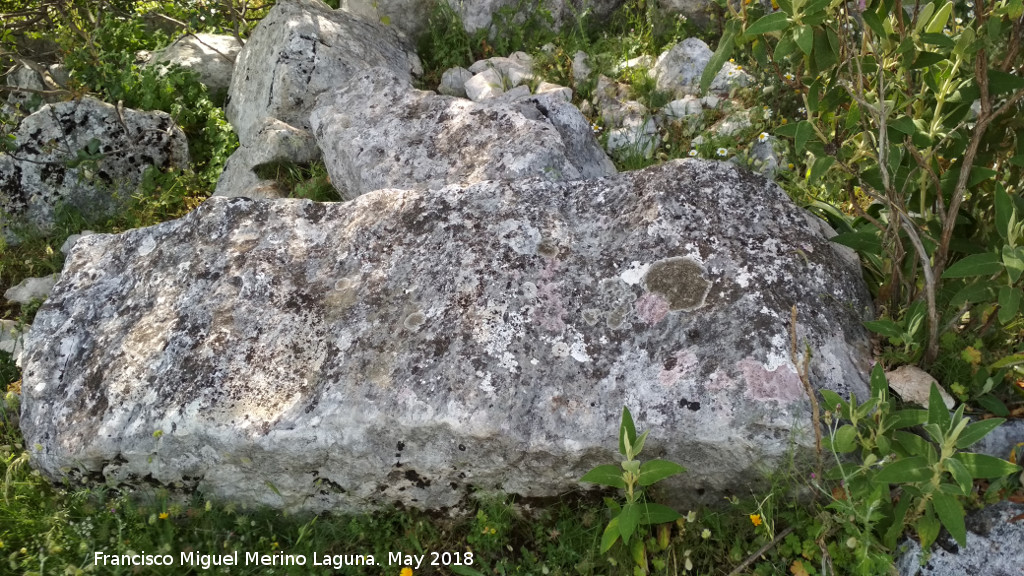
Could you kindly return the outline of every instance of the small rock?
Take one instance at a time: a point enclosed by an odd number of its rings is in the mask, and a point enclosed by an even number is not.
[[[529,87],[524,85],[519,85],[507,91],[496,99],[500,101],[509,102],[531,96],[531,93]]]
[[[200,82],[208,88],[211,94],[225,95],[229,87],[236,58],[244,45],[234,36],[202,33],[194,34],[189,33],[179,38],[172,44],[151,54],[147,61],[147,65],[157,65],[163,74],[168,65],[177,65],[197,73]]]
[[[572,63],[572,71],[573,79],[577,87],[581,83],[586,81],[592,73],[592,69],[589,64],[589,55],[583,51],[577,51],[574,56]]]
[[[36,300],[43,300],[47,298],[59,277],[58,273],[43,277],[27,278],[15,286],[8,289],[4,294],[5,299],[12,303],[23,305],[28,304]]]
[[[654,64],[654,59],[649,55],[644,55],[627,60],[619,64],[612,69],[615,74],[619,74],[625,70],[640,69],[651,69]]]
[[[476,102],[496,97],[504,93],[504,88],[501,75],[496,69],[489,68],[477,73],[464,84],[465,90],[468,98]]]
[[[537,87],[536,94],[554,93],[563,97],[567,102],[571,102],[573,93],[571,89],[557,84],[545,82],[541,82]]]
[[[930,374],[913,365],[906,365],[885,373],[890,387],[906,402],[912,403],[928,408],[931,386],[935,384],[947,408],[951,410],[955,407],[955,401],[938,383]]]
[[[694,94],[698,92],[701,77],[713,54],[710,48],[701,40],[691,37],[682,41],[660,55],[650,73],[655,77],[657,89],[665,92],[681,94]],[[750,85],[753,81],[752,77],[731,62],[726,62],[710,84],[709,91],[726,95],[733,87]]]
[[[701,97],[701,102],[705,108],[712,109],[716,109],[720,105],[721,99],[714,95],[710,94],[702,98]]]
[[[665,115],[674,118],[682,118],[688,116],[701,114],[702,108],[700,100],[692,96],[685,96],[685,97],[668,103],[663,109]]]
[[[441,81],[438,87],[439,94],[466,98],[467,96],[465,85],[467,81],[473,77],[473,74],[467,69],[460,67],[447,69],[442,75]]]
[[[621,159],[634,155],[639,155],[645,158],[651,158],[655,149],[661,144],[655,121],[651,118],[642,124],[628,125],[609,132],[607,143],[607,150],[614,156]]]
[[[770,136],[762,141],[760,138],[756,139],[749,149],[749,155],[756,163],[756,169],[761,173],[772,178],[778,169],[779,161],[774,149],[774,145],[776,141],[775,137]]]
[[[713,126],[710,130],[715,134],[721,136],[731,136],[752,128],[752,124],[748,113],[744,112],[739,113],[728,116]]]
[[[80,233],[69,236],[62,245],[60,249],[65,256],[68,256],[73,248],[75,243],[82,237],[95,234],[95,232],[88,230],[84,230]]]
[[[22,348],[22,336],[21,325],[19,322],[11,320],[0,320],[0,351],[8,353],[15,357],[20,355]]]

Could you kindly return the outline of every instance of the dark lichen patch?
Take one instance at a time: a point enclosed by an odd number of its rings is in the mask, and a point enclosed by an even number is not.
[[[670,311],[690,311],[702,307],[712,284],[703,276],[704,271],[700,265],[691,259],[679,257],[667,259],[654,263],[647,272],[644,280],[647,290],[663,295],[668,302]]]

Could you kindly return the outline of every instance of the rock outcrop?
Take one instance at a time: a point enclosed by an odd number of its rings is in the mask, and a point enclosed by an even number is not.
[[[708,45],[698,38],[687,38],[664,52],[659,56],[650,74],[656,81],[656,86],[659,91],[675,94],[680,97],[689,94],[695,94],[699,92],[700,79],[713,54]],[[727,95],[732,88],[750,85],[753,81],[752,77],[732,62],[726,62],[716,75],[708,88],[711,92]]]
[[[810,451],[809,404],[790,356],[790,307],[799,308],[798,336],[812,347],[812,385],[865,397],[869,341],[859,322],[870,300],[857,263],[822,235],[822,225],[793,205],[778,186],[724,163],[681,161],[599,180],[487,182],[428,191],[380,190],[342,204],[214,198],[179,220],[115,235],[94,234],[80,239],[24,342],[22,427],[36,467],[53,480],[79,477],[116,484],[158,483],[199,489],[211,496],[288,508],[357,512],[396,502],[425,509],[457,506],[472,486],[540,497],[571,489],[591,466],[615,461],[616,424],[623,405],[630,406],[640,428],[653,430],[646,453],[684,463],[690,471],[666,483],[670,497],[711,500],[749,487],[758,470],[788,459],[793,442]]]
[[[45,229],[52,225],[54,206],[62,203],[81,210],[83,214],[95,217],[110,213],[136,190],[146,169],[152,167],[186,166],[189,158],[186,136],[165,112],[143,112],[114,106],[91,98],[49,104],[23,119],[15,133],[15,152],[0,155],[0,212],[15,217],[21,217]]]
[[[332,182],[342,195],[348,198],[383,188],[430,189],[456,183],[471,183],[490,179],[509,180],[538,177],[554,181],[601,177],[615,173],[615,167],[601,149],[584,117],[559,94],[516,97],[512,94],[478,103],[463,99],[410,89],[400,78],[383,69],[371,69],[353,78],[347,85],[321,97],[310,119]]]
[[[1014,576],[1020,574],[1022,558],[1021,543],[1024,539],[1024,524],[1020,521],[1024,513],[1024,504],[1005,501],[970,513],[965,518],[967,548],[962,548],[944,532],[932,549],[926,562],[922,564],[921,548],[918,542],[908,539],[901,546],[902,552],[898,558],[896,566],[899,576],[958,576],[966,574],[984,574],[990,576]]]

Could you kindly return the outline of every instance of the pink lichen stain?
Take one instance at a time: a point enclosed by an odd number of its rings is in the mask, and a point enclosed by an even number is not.
[[[669,311],[669,302],[656,293],[646,293],[636,301],[635,305],[638,317],[646,323],[653,326],[663,320]]]
[[[560,282],[544,282],[537,285],[537,292],[540,305],[533,310],[534,320],[545,330],[556,333],[562,333],[566,326],[563,318],[566,312],[563,306],[561,296],[559,292]]]
[[[732,390],[736,387],[736,382],[727,376],[727,374],[720,369],[717,369],[708,377],[708,381],[706,387],[709,392],[714,392],[714,393]]]
[[[776,400],[782,402],[791,402],[799,400],[805,396],[804,388],[796,372],[791,364],[785,364],[773,370],[768,370],[760,363],[752,359],[746,358],[736,364],[747,384],[746,397],[758,400]]]
[[[670,369],[663,368],[659,371],[658,380],[662,386],[667,387],[676,385],[683,376],[693,370],[696,366],[698,361],[697,357],[692,348],[682,350],[678,350],[673,357],[675,361]]]

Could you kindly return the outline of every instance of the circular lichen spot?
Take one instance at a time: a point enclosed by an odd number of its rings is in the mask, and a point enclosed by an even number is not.
[[[404,323],[405,328],[412,330],[416,330],[425,322],[426,318],[424,314],[420,311],[416,311],[408,315],[405,320]]]
[[[669,304],[669,311],[691,311],[703,306],[711,284],[703,275],[704,271],[698,263],[688,258],[679,257],[663,260],[652,264],[643,280],[647,290],[662,295]]]

